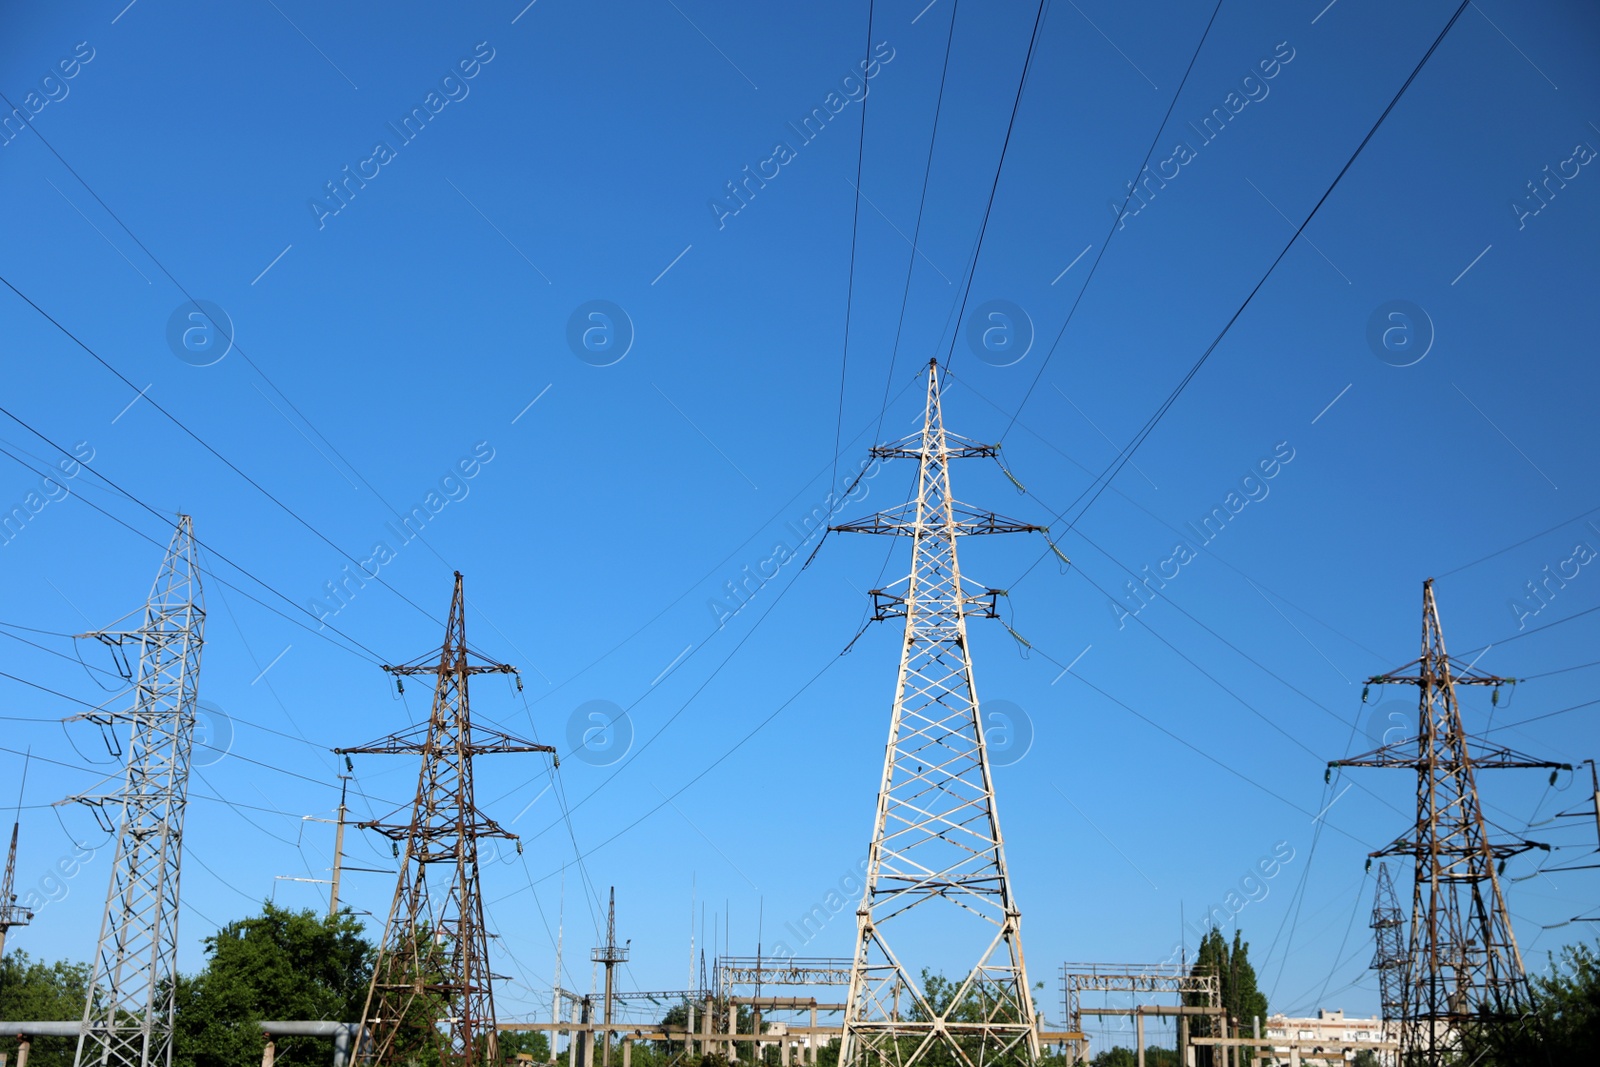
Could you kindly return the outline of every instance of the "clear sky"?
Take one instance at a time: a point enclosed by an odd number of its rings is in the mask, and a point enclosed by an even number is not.
[[[202,937],[263,901],[319,907],[329,854],[340,765],[329,751],[399,729],[426,711],[420,686],[399,697],[378,667],[438,647],[454,569],[466,575],[473,643],[523,670],[524,695],[494,677],[475,689],[478,716],[561,747],[565,815],[539,756],[485,757],[477,796],[527,847],[484,866],[504,1015],[546,1012],[565,883],[566,983],[581,990],[606,888],[615,885],[630,988],[681,988],[690,947],[769,952],[865,853],[893,687],[898,631],[862,625],[866,591],[906,566],[907,545],[831,536],[808,569],[796,528],[860,467],[872,438],[907,433],[920,415],[919,367],[948,358],[950,427],[997,441],[1026,497],[987,460],[955,467],[961,499],[1055,529],[1070,570],[1027,536],[965,542],[966,572],[1008,592],[1005,621],[972,623],[979,694],[995,703],[996,785],[1032,979],[1056,1023],[1062,960],[1160,961],[1213,904],[1236,911],[1274,1010],[1375,1012],[1365,857],[1409,827],[1414,785],[1402,771],[1323,772],[1415,713],[1395,688],[1362,702],[1360,680],[1417,656],[1422,579],[1434,576],[1450,649],[1483,670],[1526,679],[1509,704],[1464,696],[1469,729],[1542,758],[1578,763],[1600,750],[1593,700],[1600,510],[1593,413],[1600,192],[1600,21],[1588,4],[1470,5],[1312,221],[1107,491],[1081,495],[1166,400],[1252,291],[1455,11],[1455,4],[1225,0],[1164,129],[1156,134],[1212,14],[1212,3],[1052,3],[1006,143],[1035,6],[960,4],[930,166],[929,147],[952,10],[949,0],[857,4],[755,5],[686,0],[458,4],[117,2],[10,5],[0,43],[0,90],[32,119],[0,144],[5,236],[0,326],[6,368],[0,506],[25,508],[3,543],[0,798],[10,805],[29,748],[17,886],[57,896],[10,943],[42,957],[89,957],[111,857],[89,811],[50,803],[93,787],[115,765],[93,727],[55,721],[107,698],[104,650],[58,636],[106,626],[142,603],[179,510],[206,546],[205,734],[186,828],[181,963],[199,967]],[[1560,845],[1510,862],[1507,893],[1529,966],[1594,929],[1597,872],[1534,874],[1593,854],[1593,823],[1549,818],[1587,803],[1588,768],[1483,773],[1484,806],[1498,832]],[[404,757],[355,760],[354,814],[383,817],[409,800],[417,769]],[[840,520],[903,500],[913,469],[901,460],[865,479]],[[1112,211],[1155,137],[1149,196],[1113,235]],[[343,899],[381,917],[393,879],[351,872]],[[847,908],[792,951],[844,955],[854,926]],[[342,602],[317,599],[381,541],[393,552]],[[45,439],[92,459],[45,498],[42,470],[62,458]],[[232,324],[233,349],[185,319],[191,296]],[[1190,559],[1173,548],[1219,506],[1231,517]],[[384,842],[352,831],[351,865],[391,865]],[[1171,576],[1158,596],[1114,601],[1144,568]],[[589,715],[615,705],[628,717],[580,750]],[[404,545],[385,524],[421,505],[425,535]],[[729,618],[715,601],[747,578],[749,605]],[[1016,343],[980,343],[998,306]],[[1240,885],[1277,848],[1273,877]],[[955,972],[931,942],[912,955]]]

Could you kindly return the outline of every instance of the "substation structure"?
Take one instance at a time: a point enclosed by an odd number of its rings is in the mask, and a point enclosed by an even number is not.
[[[756,956],[722,956],[715,959],[709,983],[694,989],[663,991],[622,991],[612,987],[609,994],[582,995],[558,989],[559,1002],[570,1007],[549,1022],[502,1022],[497,1025],[501,1032],[534,1031],[550,1034],[550,1063],[564,1059],[569,1067],[595,1067],[597,1045],[602,1065],[607,1061],[612,1043],[620,1045],[622,1067],[631,1067],[632,1045],[639,1041],[664,1042],[674,1049],[676,1062],[697,1063],[704,1055],[722,1055],[731,1063],[765,1062],[767,1049],[778,1048],[781,1067],[803,1067],[817,1064],[819,1050],[844,1037],[842,1017],[847,1005],[839,996],[851,984],[852,957],[794,957],[773,959]],[[687,1009],[684,1028],[624,1022],[604,1009],[608,998],[612,1006],[641,1001],[664,1007],[682,1005]],[[1082,1032],[1038,1030],[1040,1044],[1072,1049],[1085,1041]],[[813,990],[812,995],[774,995],[766,990]],[[601,961],[602,946],[594,951],[596,963]],[[903,991],[902,1002],[909,1007],[912,999]],[[558,1041],[563,1035],[567,1040],[563,1054]],[[608,942],[616,943],[613,925]]]
[[[1069,1063],[1085,1062],[1089,1053],[1084,1018],[1128,1017],[1133,1023],[1137,1067],[1146,1066],[1146,1020],[1175,1019],[1178,1062],[1185,1067],[1251,1067],[1323,1062],[1343,1062],[1362,1050],[1392,1056],[1400,1048],[1397,1042],[1263,1036],[1264,1019],[1240,1020],[1229,1017],[1222,1003],[1220,977],[1214,969],[1205,970],[1180,964],[1067,963],[1061,968],[1066,1024],[1081,1039],[1068,1046]],[[1126,1003],[1085,1004],[1085,994],[1097,994],[1099,999],[1117,997]],[[1174,999],[1176,1003],[1153,1002]]]
[[[731,1062],[761,1060],[769,1047],[780,1048],[780,1062],[787,1067],[817,1063],[817,1050],[843,1034],[839,1023],[826,1023],[820,1016],[840,1014],[845,1008],[836,991],[830,996],[762,995],[761,990],[849,986],[850,958],[805,958],[717,957],[709,986],[703,972],[701,988],[665,991],[620,991],[611,983],[597,1006],[594,997],[558,990],[559,1001],[569,1006],[570,1016],[546,1022],[505,1022],[497,1025],[500,1031],[537,1031],[550,1033],[551,1063],[559,1060],[559,1037],[567,1036],[565,1055],[569,1067],[594,1067],[597,1045],[602,1065],[608,1060],[612,1043],[620,1043],[623,1067],[631,1067],[632,1044],[641,1040],[664,1042],[677,1046],[678,1060],[696,1063],[703,1054],[722,1054]],[[668,1007],[683,1005],[687,1012],[682,1029],[653,1024],[629,1023],[615,1018],[614,1006],[641,1001]],[[749,1030],[739,1029],[741,1013],[747,1015]],[[595,961],[604,963],[601,946],[595,950]],[[608,941],[615,946],[614,925]]]

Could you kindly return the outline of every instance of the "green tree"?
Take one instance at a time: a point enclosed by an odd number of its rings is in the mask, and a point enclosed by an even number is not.
[[[502,1059],[513,1059],[519,1054],[525,1054],[532,1057],[533,1062],[542,1064],[549,1062],[549,1040],[545,1033],[537,1031],[503,1031],[498,1036],[498,1047]]]
[[[0,1019],[11,1021],[45,1021],[78,1020],[83,1017],[91,969],[86,964],[58,961],[53,963],[35,962],[22,950],[14,950],[0,961]],[[76,1038],[36,1038],[31,1042],[30,1063],[33,1067],[70,1067],[76,1050]],[[14,1059],[17,1047],[14,1035],[0,1035],[0,1047]]]
[[[1090,1061],[1091,1067],[1136,1067],[1137,1058],[1134,1050],[1118,1045],[1104,1050],[1094,1055]]]
[[[1218,929],[1214,928],[1202,940],[1192,974],[1217,973],[1220,977],[1220,992],[1224,1014],[1246,1032],[1250,1030],[1252,1020],[1258,1017],[1265,1021],[1268,1015],[1267,998],[1259,990],[1254,970],[1248,959],[1249,944],[1242,941],[1242,932],[1236,929],[1231,946]],[[1210,1018],[1192,1017],[1190,1033],[1194,1036],[1224,1036],[1211,1033],[1212,1023]],[[1196,1052],[1198,1067],[1207,1067],[1218,1061],[1213,1048],[1197,1047]],[[1208,1002],[1201,994],[1185,994],[1185,1005],[1202,1006]]]
[[[205,940],[206,966],[199,974],[180,978],[177,990],[177,1022],[174,1045],[175,1067],[227,1067],[260,1062],[265,1042],[257,1024],[262,1020],[328,1020],[348,1022],[360,1019],[371,974],[374,947],[362,937],[360,924],[348,909],[332,919],[308,910],[290,911],[266,902],[260,915],[230,923]],[[329,1058],[330,1039],[278,1038],[277,1062],[288,1067],[322,1067]]]
[[[1136,1051],[1120,1046],[1114,1046],[1095,1055],[1090,1061],[1091,1067],[1135,1067],[1138,1061]],[[1148,1045],[1145,1051],[1145,1059],[1146,1067],[1178,1067],[1177,1053],[1175,1049],[1152,1045]]]
[[[1534,1014],[1524,1022],[1493,1026],[1467,1027],[1463,1033],[1464,1061],[1487,1067],[1510,1067],[1536,1063],[1571,1064],[1591,1062],[1600,1043],[1600,945],[1580,944],[1563,949],[1559,959],[1552,954],[1548,973],[1532,977],[1530,983],[1534,999]]]

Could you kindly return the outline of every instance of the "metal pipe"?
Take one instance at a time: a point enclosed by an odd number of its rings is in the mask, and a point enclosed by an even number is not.
[[[287,1036],[331,1037],[333,1041],[333,1067],[347,1067],[350,1061],[350,1055],[353,1038],[359,1033],[361,1024],[322,1020],[297,1020],[293,1021],[260,1021],[258,1025],[262,1032],[270,1037]]]

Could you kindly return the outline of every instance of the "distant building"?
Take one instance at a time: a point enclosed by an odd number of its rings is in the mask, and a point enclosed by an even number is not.
[[[1394,1035],[1388,1031],[1380,1017],[1347,1018],[1342,1011],[1319,1009],[1316,1017],[1290,1017],[1280,1014],[1270,1016],[1265,1023],[1264,1037],[1294,1039],[1301,1043],[1304,1052],[1304,1042],[1325,1042],[1332,1045],[1348,1042],[1376,1042],[1393,1039]],[[1289,1048],[1274,1047],[1275,1064],[1286,1064],[1290,1063]],[[1393,1063],[1393,1053],[1379,1051],[1377,1055],[1381,1063]],[[1346,1053],[1346,1060],[1353,1060],[1355,1052]]]

